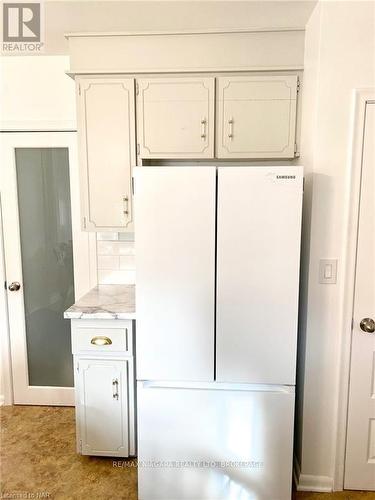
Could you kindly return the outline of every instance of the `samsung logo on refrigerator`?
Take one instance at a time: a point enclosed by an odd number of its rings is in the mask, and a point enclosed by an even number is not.
[[[273,171],[275,172],[270,171],[272,172],[267,173],[267,177],[270,181],[278,184],[279,185],[285,185],[283,186],[294,184],[297,180],[298,175],[294,174],[277,174],[277,172]]]

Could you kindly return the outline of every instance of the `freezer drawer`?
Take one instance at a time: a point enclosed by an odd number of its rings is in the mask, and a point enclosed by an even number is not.
[[[219,384],[190,384],[182,388],[176,383],[162,384],[154,382],[138,382],[138,484],[140,500],[217,500],[250,500],[291,499],[294,388],[279,386],[258,386]]]

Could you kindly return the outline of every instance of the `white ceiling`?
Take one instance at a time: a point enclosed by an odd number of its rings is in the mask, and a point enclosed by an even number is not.
[[[260,1],[177,1],[120,1],[106,0],[100,1],[85,0],[81,1],[45,1],[45,33],[46,37],[45,54],[67,54],[69,49],[63,34],[69,32],[99,32],[122,31],[157,31],[240,28],[304,27],[317,1],[311,1],[270,1],[266,0]]]

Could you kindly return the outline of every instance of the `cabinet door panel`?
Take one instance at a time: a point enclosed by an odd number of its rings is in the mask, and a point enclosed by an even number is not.
[[[218,79],[218,120],[217,143],[217,156],[221,158],[294,158],[296,118],[297,76],[242,77],[222,77]]]
[[[214,131],[214,78],[182,78],[142,79],[138,80],[139,93],[137,102],[138,106],[138,132],[140,147],[140,157],[145,158],[198,158],[213,157]]]
[[[82,442],[82,454],[91,455],[114,456],[129,456],[129,437],[128,378],[128,361],[105,359],[82,359],[78,360],[79,370],[77,380],[78,385],[77,390],[79,433],[79,438]]]
[[[140,167],[135,169],[135,181],[136,231],[137,286],[136,291],[137,317],[137,380],[177,380],[210,381],[214,376],[214,293],[215,239],[215,194],[216,172],[214,167]]]
[[[218,169],[217,295],[216,373],[218,381],[227,382],[282,384],[295,384],[295,378],[300,252],[300,235],[303,175],[301,167],[230,167]]]
[[[81,176],[83,207],[86,229],[96,231],[133,231],[132,187],[131,183],[132,167],[136,163],[135,142],[134,79],[78,79],[79,138],[81,157]]]

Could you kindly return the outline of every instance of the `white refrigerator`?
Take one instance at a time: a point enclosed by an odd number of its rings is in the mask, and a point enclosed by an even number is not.
[[[242,499],[286,500],[291,497],[294,407],[303,172],[301,167],[239,166],[233,167],[195,166],[157,167],[152,166],[135,168],[136,248],[137,281],[136,292],[137,321],[136,342],[138,434],[138,484],[140,500],[187,500]]]

